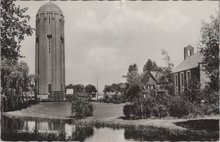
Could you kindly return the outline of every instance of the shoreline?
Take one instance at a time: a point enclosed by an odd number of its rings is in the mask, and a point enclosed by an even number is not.
[[[22,116],[10,114],[14,112],[12,112],[10,113],[6,112],[1,115],[11,118],[33,121],[54,121],[60,121],[64,122],[77,124],[82,125],[101,125],[104,127],[112,127],[112,126],[124,128],[127,127],[150,127],[163,128],[173,130],[178,130],[183,131],[188,129],[174,124],[177,122],[183,122],[191,120],[205,120],[203,119],[212,120],[220,120],[220,116],[214,116],[210,117],[208,116],[195,118],[189,119],[176,119],[172,118],[172,119],[167,118],[159,119],[147,119],[131,120],[127,120],[119,119],[119,117],[108,118],[104,119],[95,119],[91,116],[92,117],[87,117],[82,119],[78,119],[63,117],[64,118],[59,117],[43,116],[42,115],[37,117],[38,116]]]

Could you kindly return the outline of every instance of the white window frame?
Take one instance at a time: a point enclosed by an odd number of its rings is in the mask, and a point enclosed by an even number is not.
[[[177,72],[174,76],[175,88],[175,92],[178,93],[178,74]]]
[[[187,71],[186,72],[186,79],[187,85],[188,85],[191,78],[191,71],[189,70]]]
[[[183,92],[184,90],[184,72],[180,72],[180,91]]]

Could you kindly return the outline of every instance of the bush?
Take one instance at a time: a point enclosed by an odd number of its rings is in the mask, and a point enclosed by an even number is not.
[[[81,118],[91,116],[93,115],[93,109],[94,111],[92,103],[89,101],[91,101],[90,98],[86,97],[85,95],[83,96],[84,95],[79,95],[75,94],[75,95],[68,96],[67,100],[72,104],[71,107],[71,112],[73,116],[74,114],[75,118]]]
[[[123,113],[125,116],[125,118],[129,119],[133,117],[134,115],[134,106],[129,104],[127,106],[126,104],[123,108]]]
[[[170,116],[181,118],[181,117],[189,115],[192,111],[193,113],[193,107],[192,103],[189,102],[189,101],[182,99],[184,98],[178,97],[174,97],[171,101],[171,103],[169,107],[169,112]]]

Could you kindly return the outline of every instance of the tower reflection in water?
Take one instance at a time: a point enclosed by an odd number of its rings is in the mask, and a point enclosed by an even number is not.
[[[50,139],[57,140],[74,140],[83,141],[94,134],[94,129],[90,126],[85,126],[74,124],[70,124],[66,123],[61,120],[56,120],[40,121],[36,120],[36,121],[31,120],[13,119],[3,116],[2,117],[2,139],[5,140],[32,140],[41,139],[41,136],[43,140],[52,140]]]

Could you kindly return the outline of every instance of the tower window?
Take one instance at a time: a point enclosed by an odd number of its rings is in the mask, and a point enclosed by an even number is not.
[[[51,51],[50,52],[51,49],[51,38],[49,38],[49,54]]]
[[[38,35],[36,38],[36,41],[38,44],[39,40]]]
[[[49,24],[50,22],[50,14],[49,16]]]
[[[48,91],[50,94],[52,90],[51,89],[51,84],[48,84]]]

